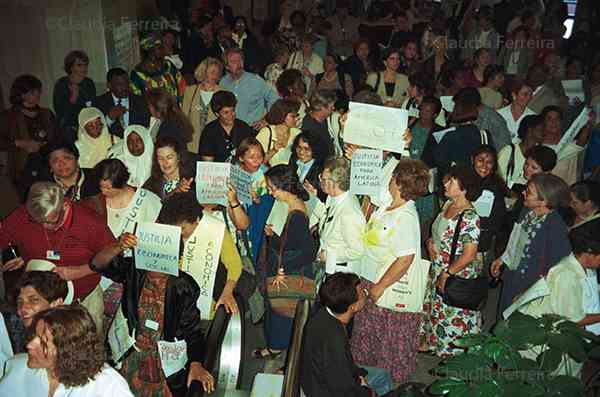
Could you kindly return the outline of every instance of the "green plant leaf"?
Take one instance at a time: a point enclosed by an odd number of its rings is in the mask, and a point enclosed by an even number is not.
[[[494,379],[490,379],[490,380],[481,384],[477,385],[476,390],[475,397],[482,397],[501,396],[504,391],[500,384]]]
[[[563,355],[563,351],[559,348],[551,346],[538,356],[536,360],[541,369],[549,372],[553,371],[557,369],[562,360]]]
[[[489,337],[488,335],[480,334],[471,334],[460,338],[454,341],[454,343],[457,347],[466,348],[483,345],[488,341]]]
[[[565,396],[563,397],[583,396],[585,389],[584,385],[581,380],[570,376],[561,375],[548,379],[546,386],[546,396],[560,397]]]
[[[600,346],[596,345],[594,345],[590,351],[588,353],[589,357],[598,360],[600,360]]]
[[[528,384],[523,382],[513,381],[503,385],[503,397],[539,397],[545,395],[545,391],[543,387],[536,385]]]
[[[482,354],[478,353],[472,353],[468,352],[452,357],[441,364],[435,371],[438,374],[447,376],[450,378],[457,378],[467,380],[475,380],[480,379],[484,376],[486,371],[490,371],[490,367],[493,363],[491,360]]]
[[[460,393],[464,393],[465,390],[469,390],[469,386],[464,380],[455,378],[445,378],[435,381],[429,388],[429,392],[434,395],[449,395],[454,397],[456,395],[460,395]]]
[[[587,358],[587,354],[584,348],[582,341],[580,337],[576,335],[568,333],[562,333],[560,334],[554,334],[550,335],[548,343],[550,346],[567,353],[577,362],[584,362]]]

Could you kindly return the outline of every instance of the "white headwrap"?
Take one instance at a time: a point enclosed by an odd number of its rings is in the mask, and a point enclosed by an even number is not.
[[[105,117],[99,109],[92,107],[82,108],[78,118],[79,119],[78,138],[75,144],[79,152],[79,164],[81,168],[92,168],[101,161],[107,158],[109,150],[113,144],[117,142],[119,138],[110,134]],[[85,130],[85,125],[92,121],[97,120],[95,119],[100,118],[103,124],[101,134],[96,138],[91,137]]]
[[[135,187],[142,187],[151,175],[152,161],[154,150],[154,144],[146,127],[139,125],[129,125],[124,132],[124,139],[119,143],[114,145],[109,154],[109,158],[116,158],[120,160],[127,166],[130,176],[128,184]],[[127,139],[130,134],[135,132],[140,136],[144,144],[144,152],[138,156],[133,155],[129,150],[127,144]]]

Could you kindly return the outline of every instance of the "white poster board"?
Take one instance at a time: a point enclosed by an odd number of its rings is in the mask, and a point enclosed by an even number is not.
[[[225,206],[228,204],[227,195],[230,183],[236,191],[238,199],[243,203],[248,205],[252,205],[251,185],[252,187],[252,178],[251,174],[243,170],[238,165],[233,165],[227,162],[209,162],[197,161],[196,182],[196,196],[199,203],[204,204],[217,204]]]
[[[357,149],[352,156],[351,165],[350,188],[351,193],[359,195],[377,195],[381,188],[383,172],[383,153],[381,150],[369,149]]]
[[[136,268],[149,271],[153,271],[177,276],[179,272],[179,254],[181,235],[181,228],[177,226],[149,223],[139,223],[136,235],[139,240],[134,252]]]
[[[386,150],[391,152],[400,153],[403,151],[405,144],[403,137],[408,125],[408,110],[351,102],[350,101],[348,117],[344,129],[344,141],[350,143],[376,149]]]
[[[229,177],[231,164],[229,163],[197,161],[196,184],[196,196],[199,203],[204,204],[217,204],[226,206],[228,204],[227,197]]]

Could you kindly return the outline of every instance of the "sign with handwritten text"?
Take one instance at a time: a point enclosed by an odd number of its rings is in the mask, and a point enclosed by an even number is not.
[[[350,192],[354,194],[365,195],[372,195],[376,194],[380,191],[382,180],[382,172],[383,154],[381,150],[365,149],[357,149],[352,156],[351,165]]]
[[[232,165],[230,171],[230,180],[233,187],[235,188],[238,199],[243,203],[249,205],[253,203],[251,192],[252,178],[251,174],[243,170],[237,165]]]
[[[350,101],[349,108],[348,118],[344,128],[344,141],[348,143],[359,145],[370,148],[385,150],[397,153],[401,153],[404,149],[405,143],[403,136],[407,128],[408,122],[408,110],[351,102]]]
[[[149,223],[139,223],[136,235],[138,239],[138,243],[135,249],[135,260],[136,268],[144,270],[169,274],[177,276],[179,271],[179,254],[181,234],[181,228],[177,226]]]
[[[227,205],[227,195],[231,163],[209,162],[205,162],[201,161],[197,162],[196,183],[196,196],[200,204],[214,204]]]
[[[184,369],[188,360],[187,353],[187,344],[185,340],[172,342],[161,340],[157,342],[157,344],[160,358],[165,377],[168,377]]]

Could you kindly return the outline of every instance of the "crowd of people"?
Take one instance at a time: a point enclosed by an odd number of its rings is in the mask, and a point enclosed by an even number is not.
[[[0,118],[0,150],[7,153],[6,176],[23,203],[1,221],[0,234],[5,285],[3,315],[14,356],[6,357],[0,391],[20,395],[185,396],[191,382],[199,382],[207,393],[215,390],[215,374],[203,366],[206,331],[218,307],[232,313],[246,311],[253,322],[262,324],[266,343],[251,353],[258,360],[281,356],[290,346],[296,303],[303,298],[314,303],[301,354],[300,384],[306,396],[383,395],[413,376],[418,352],[448,358],[462,353],[455,340],[494,325],[540,277],[547,279],[550,294],[516,309],[532,315],[559,314],[599,334],[600,300],[596,270],[600,265],[600,131],[595,111],[600,103],[600,60],[583,61],[579,44],[562,39],[563,2],[549,1],[544,9],[518,7],[520,0],[508,0],[512,7],[474,7],[471,1],[458,1],[456,9],[443,4],[427,19],[408,1],[388,1],[389,15],[381,15],[387,36],[379,41],[367,33],[382,3],[374,1],[369,11],[340,0],[331,8],[283,9],[278,25],[265,24],[263,41],[251,29],[248,19],[219,4],[193,13],[186,29],[148,33],[140,40],[141,60],[130,72],[118,67],[106,71],[107,92],[99,94],[87,70],[93,59],[79,49],[65,55],[64,72],[52,91],[53,111],[41,105],[42,81],[29,74],[16,77],[10,90],[10,107]],[[361,147],[344,140],[351,102],[404,110],[409,115],[402,154],[382,150],[381,182],[374,193],[357,196],[351,187],[352,159]],[[155,222],[181,228],[178,276],[136,268],[137,225]],[[251,199],[243,200],[232,183],[220,204],[202,202],[196,194],[197,162],[228,163],[248,174]],[[567,96],[564,80],[581,81],[581,99]],[[499,304],[483,314],[490,288],[500,288]],[[184,347],[184,360],[164,356],[162,347]],[[213,268],[200,253],[216,249]],[[207,286],[205,269],[213,271]]]

